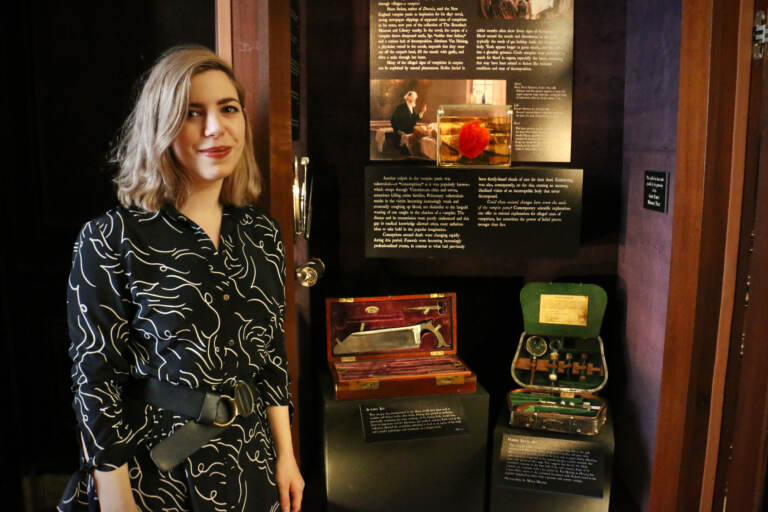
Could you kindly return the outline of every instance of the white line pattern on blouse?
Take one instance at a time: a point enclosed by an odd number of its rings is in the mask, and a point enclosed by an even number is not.
[[[119,207],[85,224],[75,244],[67,297],[75,413],[79,424],[83,446],[81,470],[73,477],[59,505],[59,510],[85,510],[98,505],[90,473],[93,468],[107,470],[128,463],[134,498],[142,511],[275,511],[280,510],[274,475],[274,455],[265,408],[272,405],[291,405],[284,344],[284,250],[276,222],[253,208],[225,207],[218,251],[202,229],[170,206],[154,213]],[[228,393],[238,380],[255,379],[258,392],[255,415],[239,419],[170,472],[160,471],[147,456],[150,448],[185,424],[190,418],[151,405],[132,402],[122,394],[129,380],[151,378],[186,387]]]

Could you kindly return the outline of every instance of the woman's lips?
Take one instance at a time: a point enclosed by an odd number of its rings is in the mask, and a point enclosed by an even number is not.
[[[201,153],[208,157],[218,159],[226,157],[231,151],[232,147],[230,146],[219,146],[197,150]]]

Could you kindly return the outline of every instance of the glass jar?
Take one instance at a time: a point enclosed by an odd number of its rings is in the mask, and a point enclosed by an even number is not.
[[[512,120],[512,107],[508,105],[485,105],[468,104],[464,105],[440,105],[437,111],[438,137],[437,164],[441,166],[509,166],[511,162]]]

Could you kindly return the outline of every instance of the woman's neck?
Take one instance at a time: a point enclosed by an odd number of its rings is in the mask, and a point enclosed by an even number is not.
[[[190,187],[189,195],[184,203],[179,207],[179,211],[188,217],[194,220],[194,216],[209,216],[212,214],[219,214],[221,210],[220,196],[223,180],[219,180],[203,185],[194,185]]]
[[[200,186],[195,186],[191,187],[189,196],[183,204],[179,207],[179,211],[194,222],[203,229],[210,239],[216,249],[218,250],[221,223],[222,207],[220,200],[220,195],[223,179],[218,181]]]

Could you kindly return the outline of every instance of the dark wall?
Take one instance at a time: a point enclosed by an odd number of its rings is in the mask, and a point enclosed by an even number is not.
[[[624,99],[625,3],[612,0],[575,2],[573,167],[584,168],[584,204],[581,251],[572,259],[511,259],[500,253],[484,259],[365,259],[363,252],[363,171],[368,162],[369,111],[368,41],[369,3],[357,0],[307,3],[308,143],[316,177],[315,210],[310,253],[328,263],[327,275],[312,291],[314,330],[312,351],[316,369],[326,367],[323,298],[454,291],[458,294],[458,351],[491,394],[491,417],[495,418],[504,406],[505,392],[513,387],[509,368],[522,327],[518,294],[524,282],[536,280],[572,280],[602,284],[611,297],[604,333],[611,365],[621,363],[617,337],[615,302],[617,249],[621,214],[622,140]],[[615,384],[622,390],[620,369]]]
[[[616,432],[627,440],[617,447],[617,461],[626,476],[631,491],[643,509],[647,507],[655,441],[664,348],[671,249],[673,203],[668,214],[642,209],[644,170],[670,171],[674,187],[680,51],[681,2],[664,0],[627,3],[627,36],[624,137],[624,157],[622,177],[622,201],[624,205],[619,250],[619,294],[622,303],[623,329],[626,351],[624,358],[627,371],[626,397],[616,408]],[[670,201],[675,197],[670,190]]]
[[[214,2],[210,0],[134,0],[130,2],[14,2],[5,7],[2,25],[5,57],[4,75],[13,92],[5,94],[4,113],[14,122],[4,145],[15,161],[4,166],[3,209],[6,227],[0,278],[3,321],[3,387],[6,397],[6,429],[11,429],[5,462],[18,472],[16,478],[4,479],[3,509],[21,510],[19,477],[45,473],[70,473],[78,467],[74,417],[72,413],[64,297],[73,241],[81,224],[116,204],[106,153],[132,104],[135,82],[163,50],[178,43],[198,43],[214,47]]]

